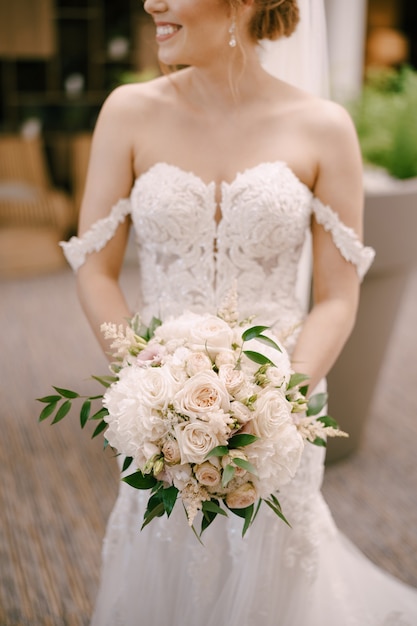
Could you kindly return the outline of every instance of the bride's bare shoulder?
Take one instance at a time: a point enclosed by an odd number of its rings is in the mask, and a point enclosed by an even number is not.
[[[107,98],[103,106],[103,111],[118,114],[125,114],[129,116],[134,115],[143,115],[151,111],[155,111],[155,107],[163,106],[169,103],[173,91],[172,82],[169,76],[162,76],[146,82],[125,84],[114,89]]]

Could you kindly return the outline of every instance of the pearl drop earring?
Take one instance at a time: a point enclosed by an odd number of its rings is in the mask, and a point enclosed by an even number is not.
[[[229,29],[230,38],[229,41],[229,46],[232,48],[236,47],[237,42],[236,39],[236,21],[233,17],[231,25]]]

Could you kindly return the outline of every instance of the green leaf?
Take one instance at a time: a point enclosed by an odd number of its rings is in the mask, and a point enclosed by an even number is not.
[[[339,428],[339,424],[330,416],[326,415],[327,416],[322,416],[316,419],[320,422],[322,423],[327,427],[334,427],[332,428],[338,429]]]
[[[81,428],[84,428],[88,420],[90,412],[91,406],[91,401],[87,399],[83,404],[81,408],[80,415],[80,420]]]
[[[317,437],[316,438],[313,442],[310,443],[319,447],[327,447],[327,442],[323,438]]]
[[[299,373],[293,373],[291,377],[288,385],[288,389],[290,389],[297,386],[306,381],[309,380],[309,376]]]
[[[56,386],[52,387],[63,397],[70,399],[74,399],[80,397],[78,393],[67,389],[55,387]]]
[[[201,536],[203,532],[207,529],[217,516],[217,513],[215,513],[208,511],[204,511],[203,514],[201,522],[201,526],[200,535]]]
[[[54,402],[50,404],[45,406],[40,414],[39,418],[39,422],[40,422],[46,419],[54,412],[56,408],[57,402]],[[61,399],[61,397],[58,398]]]
[[[224,468],[222,478],[222,486],[226,488],[227,485],[234,476],[236,471],[235,467],[229,464]]]
[[[252,518],[254,511],[254,506],[253,504],[248,507],[246,507],[245,512],[245,522],[242,531],[242,537],[244,537],[251,524]]]
[[[228,452],[228,447],[226,446],[217,446],[211,450],[206,456],[205,459],[207,459],[214,456],[215,457],[221,457],[227,454]]]
[[[161,326],[162,322],[161,320],[155,317],[152,317],[151,321],[148,328],[147,333],[146,339],[148,339],[148,340],[152,338],[154,334],[156,329],[160,326]]]
[[[91,377],[105,387],[108,388],[112,383],[117,382],[118,378],[117,377],[108,375],[109,376],[96,376],[94,375]]]
[[[55,417],[52,422],[52,424],[54,424],[60,421],[67,415],[71,408],[71,402],[70,400],[66,400],[61,406],[58,410]]]
[[[109,414],[108,409],[104,407],[101,408],[88,419],[93,420],[97,420],[101,419]]]
[[[131,486],[136,489],[144,490],[150,489],[157,484],[157,480],[151,475],[145,475],[141,471],[140,470],[123,478],[122,481],[125,482]]]
[[[273,510],[276,515],[290,527],[292,527],[291,526],[288,521],[283,514],[281,508],[279,504],[279,502],[277,506],[272,500],[266,499],[265,498],[265,503]]]
[[[256,476],[258,476],[257,470],[256,469],[249,461],[239,458],[233,458],[232,456],[233,463],[237,466],[251,473]]]
[[[58,395],[49,395],[51,396],[47,396],[40,398],[35,399],[40,402],[50,404],[55,403],[55,404],[59,401],[60,401],[62,396]]]
[[[263,331],[268,329],[270,327],[266,326],[255,326],[248,329],[242,333],[242,340],[245,342],[258,337]]]
[[[107,426],[107,424],[103,419],[97,426],[94,431],[91,438],[95,438],[105,430]]]
[[[268,337],[263,335],[259,335],[257,338],[257,340],[264,344],[269,346],[279,351],[280,352],[282,352],[281,348],[278,345],[278,344]]]
[[[253,443],[258,440],[258,437],[254,435],[245,433],[240,433],[242,434],[237,434],[231,437],[228,443],[230,449],[235,448],[244,447]]]
[[[159,502],[156,506],[152,508],[149,512],[145,513],[145,518],[143,523],[141,527],[141,531],[146,526],[156,517],[160,517],[164,514],[165,510],[163,502]]]
[[[227,512],[219,506],[219,504],[214,500],[210,500],[208,501],[204,501],[202,505],[202,509],[203,513],[208,512],[214,513],[217,514],[215,515],[220,514],[227,517]]]
[[[328,398],[328,394],[323,392],[324,393],[318,393],[314,395],[309,399],[308,403],[307,416],[313,416],[317,415],[322,411],[326,404]]]
[[[125,457],[122,468],[122,472],[126,471],[129,468],[133,461],[133,457]]]
[[[254,351],[250,351],[246,350],[242,352],[251,360],[256,363],[261,365],[270,364],[274,366],[276,365],[267,357],[266,356]]]
[[[172,486],[167,488],[163,488],[160,493],[161,493],[163,505],[164,505],[164,509],[168,517],[169,517],[173,509],[177,499],[178,489],[174,486]]]

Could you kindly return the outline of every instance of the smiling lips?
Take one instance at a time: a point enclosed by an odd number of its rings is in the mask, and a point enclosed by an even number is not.
[[[156,37],[158,41],[163,41],[170,38],[172,36],[181,28],[179,25],[171,24],[156,24]]]

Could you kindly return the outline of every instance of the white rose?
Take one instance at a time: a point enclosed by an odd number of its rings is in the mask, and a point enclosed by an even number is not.
[[[262,342],[257,339],[253,339],[244,343],[244,350],[247,350],[257,352],[271,360],[279,374],[277,375],[278,379],[282,376],[287,381],[289,380],[292,370],[290,359],[288,353],[279,340],[271,331],[267,329],[262,334],[270,338],[279,346],[280,350],[279,350]],[[245,370],[253,371],[257,369],[258,365],[246,358],[241,362]]]
[[[220,380],[224,383],[226,388],[231,395],[235,395],[244,388],[246,387],[246,379],[245,375],[242,370],[235,369],[235,366],[231,364],[225,364],[220,366],[218,375]]]
[[[230,407],[230,412],[233,417],[239,422],[239,424],[243,425],[250,421],[254,417],[254,413],[244,404],[236,400],[231,402]]]
[[[271,388],[265,388],[259,392],[257,399],[254,405],[254,416],[252,420],[252,432],[259,437],[267,440],[276,438],[279,434],[281,429],[289,423],[292,424],[291,410],[291,406],[283,394],[279,389]]]
[[[139,368],[137,374],[136,387],[138,396],[142,404],[156,410],[165,410],[170,402],[177,387],[169,369],[166,365],[161,367],[155,367]]]
[[[226,503],[229,508],[234,509],[245,508],[253,504],[257,500],[258,496],[257,492],[254,486],[250,481],[241,485],[235,490],[226,495]]]
[[[186,312],[178,317],[169,317],[159,326],[155,329],[154,338],[164,344],[168,344],[170,341],[172,344],[183,345],[186,340],[187,341],[190,335],[190,329],[200,320],[200,316],[191,312]]]
[[[233,340],[233,331],[225,321],[214,315],[205,314],[190,330],[190,341],[194,348],[202,351],[206,350],[211,358],[214,359],[218,353],[224,350],[230,350]]]
[[[213,431],[212,425],[206,422],[196,421],[179,424],[175,426],[175,432],[181,454],[181,464],[192,463],[200,464],[205,460],[208,453],[215,447],[225,442],[220,440]]]
[[[202,417],[209,412],[221,410],[227,412],[230,406],[229,395],[224,385],[213,371],[203,371],[188,379],[185,383],[182,389],[179,390],[174,397],[173,402],[176,411],[191,418]]]
[[[233,350],[231,349],[229,350],[223,350],[216,355],[215,360],[215,365],[219,370],[222,365],[226,365],[226,364],[235,366],[237,358]]]
[[[217,486],[220,482],[221,478],[221,474],[218,468],[213,465],[208,461],[206,461],[199,465],[195,466],[194,471],[196,477],[199,483],[204,486],[213,487]]]
[[[206,353],[198,351],[198,352],[190,353],[187,357],[185,363],[186,370],[187,374],[191,377],[200,372],[208,370],[211,371],[212,369],[212,362]]]

